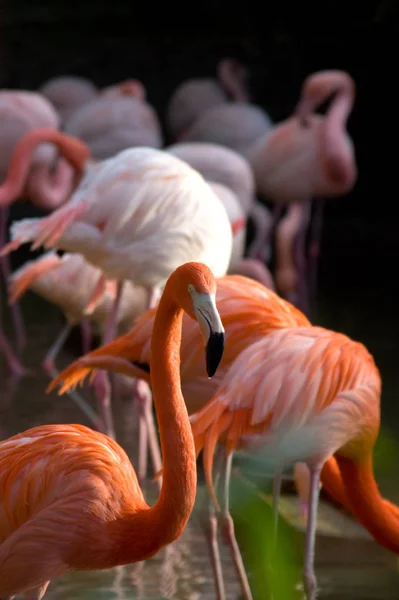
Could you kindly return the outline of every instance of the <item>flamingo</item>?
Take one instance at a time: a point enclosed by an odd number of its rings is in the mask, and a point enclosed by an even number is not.
[[[118,444],[106,436],[80,425],[46,425],[27,430],[0,443],[0,480],[2,517],[0,532],[0,595],[9,598],[21,592],[32,600],[40,600],[44,595],[50,581],[69,571],[106,569],[150,558],[181,535],[193,510],[196,492],[196,473],[195,450],[186,408],[181,390],[178,363],[174,358],[179,352],[183,310],[199,323],[206,347],[206,365],[209,378],[215,373],[223,353],[224,331],[215,303],[216,281],[210,270],[202,263],[188,263],[178,268],[169,278],[159,304],[155,323],[151,364],[154,398],[159,424],[164,463],[164,475],[161,493],[155,505],[150,508],[145,501],[134,470],[126,454]]]
[[[272,223],[272,218],[267,208],[255,199],[255,181],[251,167],[246,159],[237,152],[227,147],[216,144],[201,142],[186,142],[168,146],[165,150],[185,161],[198,171],[209,181],[225,185],[235,193],[241,204],[246,218],[251,216],[256,226],[255,238],[248,248],[248,256],[253,259],[259,256],[264,245],[264,241],[267,237]]]
[[[300,100],[293,116],[276,126],[269,132],[261,137],[248,151],[246,155],[253,169],[258,193],[269,199],[279,207],[289,205],[287,214],[280,223],[276,233],[276,264],[275,273],[277,289],[292,301],[299,279],[307,277],[304,250],[304,233],[310,218],[309,202],[313,199],[338,197],[349,193],[356,183],[357,173],[353,144],[345,129],[347,120],[354,102],[355,84],[348,73],[341,71],[321,71],[308,76],[303,83]],[[310,257],[310,267],[313,289],[319,247],[322,205],[320,201],[316,207],[316,214],[311,232]],[[314,114],[315,110],[334,95],[325,117]],[[294,240],[302,230],[299,249],[293,254]],[[306,311],[307,300],[302,292],[300,300],[301,308]]]
[[[148,290],[148,307],[154,305],[169,274],[188,259],[198,259],[208,264],[218,278],[226,273],[232,249],[232,233],[226,211],[199,173],[179,159],[159,150],[147,148],[132,148],[100,163],[88,172],[67,204],[44,219],[26,219],[13,224],[11,228],[12,241],[2,252],[9,252],[23,243],[35,240],[34,246],[44,245],[48,248],[56,247],[69,252],[80,252],[89,262],[104,271],[92,296],[101,295],[107,278],[119,281],[114,308],[103,339],[104,344],[113,338],[115,313],[119,302],[124,280],[130,280]],[[96,376],[96,390],[103,412],[103,422],[112,423],[109,382],[103,372]],[[151,420],[151,406],[148,387],[141,385],[135,389],[135,394],[142,399],[140,418],[143,430]],[[151,430],[151,447],[157,447],[156,435]]]
[[[227,491],[233,452],[240,448],[255,450],[261,449],[263,468],[279,476],[285,468],[298,461],[306,463],[311,473],[304,569],[304,582],[308,600],[316,599],[316,581],[314,570],[316,519],[320,479],[323,467],[333,454],[338,466],[348,501],[353,513],[378,542],[392,551],[399,553],[399,533],[398,508],[382,499],[374,478],[372,464],[372,452],[379,431],[381,379],[373,359],[365,347],[344,335],[317,326],[276,330],[243,351],[232,365],[217,393],[203,408],[190,417],[197,453],[204,448],[204,464],[209,492],[218,505],[212,482],[213,452],[217,443],[224,445],[225,461],[224,471]],[[224,502],[228,513],[228,499],[226,495]]]
[[[75,76],[61,76],[48,79],[39,89],[40,93],[50,101],[59,114],[63,124],[72,113],[86,103],[91,101],[97,97],[98,93],[98,89],[93,82],[86,78]]]
[[[247,69],[236,59],[225,58],[218,63],[217,70],[217,78],[202,78],[190,79],[180,84],[173,93],[167,106],[166,117],[167,131],[174,140],[183,137],[185,133],[200,116],[216,106],[228,103],[228,93],[234,101],[243,101],[249,98],[247,81],[248,77]]]
[[[78,160],[69,162],[70,155],[58,160],[52,173],[52,164],[56,157],[54,149],[45,144],[35,149],[28,161],[24,155],[25,136],[34,135],[37,128],[47,127],[56,137],[59,119],[49,102],[38,94],[30,92],[18,92],[8,90],[0,92],[0,115],[3,119],[1,126],[0,147],[0,170],[5,178],[0,186],[0,250],[6,242],[8,206],[20,196],[26,196],[38,207],[45,210],[51,210],[65,201],[76,185],[76,179],[89,151],[76,139],[74,156]],[[19,307],[16,303],[12,308],[12,315],[16,332],[17,346],[20,352],[25,344],[25,335],[23,321]],[[16,357],[11,355],[12,351],[1,329],[1,336],[3,340],[2,349],[12,374],[18,376],[25,371]],[[1,277],[7,281],[11,271],[8,257],[0,258]]]
[[[161,148],[163,144],[161,126],[155,110],[144,100],[129,94],[118,96],[114,89],[114,93],[103,94],[76,110],[66,121],[64,125],[64,131],[83,140],[87,144],[95,160],[102,160],[108,158],[125,149],[138,146]]]

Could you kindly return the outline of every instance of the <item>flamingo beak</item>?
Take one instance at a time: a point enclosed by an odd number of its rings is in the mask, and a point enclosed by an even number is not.
[[[214,294],[196,294],[193,298],[193,302],[194,312],[202,334],[205,343],[206,359],[206,367],[209,379],[215,374],[223,355],[225,340],[225,331],[217,308]]]

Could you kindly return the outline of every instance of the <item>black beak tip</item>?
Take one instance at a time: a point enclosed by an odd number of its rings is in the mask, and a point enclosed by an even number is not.
[[[211,333],[206,346],[206,365],[208,377],[211,378],[215,374],[223,355],[225,342],[225,333],[214,332],[216,333]]]

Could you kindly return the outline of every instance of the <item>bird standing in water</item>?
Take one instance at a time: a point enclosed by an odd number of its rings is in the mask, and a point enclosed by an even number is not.
[[[209,378],[213,376],[222,357],[224,345],[224,329],[215,303],[216,281],[210,269],[201,263],[187,263],[175,270],[168,280],[158,307],[154,328],[151,364],[154,399],[159,425],[164,464],[163,486],[158,500],[152,508],[146,504],[134,470],[126,454],[118,444],[106,436],[80,425],[50,425],[33,428],[0,443],[0,481],[1,497],[0,596],[9,598],[21,592],[31,600],[41,600],[51,579],[73,570],[100,570],[144,560],[154,555],[181,535],[193,509],[196,491],[196,471],[195,450],[188,416],[180,386],[179,364],[175,357],[179,353],[183,310],[198,322],[206,345],[206,365]]]
[[[399,509],[381,497],[373,475],[372,452],[379,431],[381,379],[373,359],[364,346],[343,335],[317,327],[299,327],[301,328],[276,330],[242,352],[230,368],[214,398],[195,414],[190,417],[197,453],[204,449],[204,465],[209,491],[217,504],[212,479],[213,458],[216,444],[221,444],[225,450],[225,477],[224,518],[228,513],[228,492],[233,452],[239,448],[261,450],[261,458],[264,469],[277,475],[297,461],[307,463],[311,473],[306,540],[304,574],[305,587],[308,600],[316,599],[316,581],[314,570],[316,523],[320,479],[324,480],[322,470],[335,454],[335,459],[329,469],[338,467],[346,498],[352,512],[380,544],[399,554]],[[279,489],[275,488],[273,497],[278,498]]]

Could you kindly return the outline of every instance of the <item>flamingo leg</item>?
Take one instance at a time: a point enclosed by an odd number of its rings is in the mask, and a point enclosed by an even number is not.
[[[298,274],[297,305],[304,314],[309,315],[310,303],[308,280],[308,273],[306,257],[306,235],[310,219],[310,210],[311,206],[310,202],[306,202],[303,206],[302,222],[300,224],[294,243],[294,248],[295,262]]]
[[[92,345],[92,329],[90,321],[88,318],[84,318],[80,323],[82,342],[82,350],[83,356],[90,352]]]
[[[233,453],[229,453],[226,458],[225,468],[224,493],[224,503],[222,519],[225,536],[228,544],[230,548],[233,560],[236,570],[242,589],[244,600],[253,600],[252,592],[250,587],[239,547],[236,538],[234,528],[234,522],[231,516],[229,508],[229,496],[231,473]]]
[[[13,377],[18,378],[29,373],[29,372],[19,361],[8,341],[2,329],[0,327],[0,351],[4,356],[7,362],[9,368]]]
[[[273,479],[273,538],[272,551],[274,556],[277,546],[278,520],[279,522],[279,502],[280,498],[282,481],[283,477],[281,472],[275,475]]]
[[[317,282],[320,251],[320,247],[323,225],[323,215],[325,202],[324,199],[317,199],[314,204],[315,208],[312,221],[311,222],[309,247],[308,258],[309,282],[309,290],[311,303],[314,311],[316,310],[317,304],[316,304],[318,281]]]
[[[134,393],[139,405],[140,424],[143,429],[141,432],[142,436],[140,440],[141,444],[145,443],[145,453],[143,446],[139,446],[139,479],[144,480],[147,474],[147,448],[149,448],[154,471],[154,473],[158,473],[162,468],[162,461],[152,410],[152,394],[149,385],[144,380],[136,379],[134,387]],[[162,486],[162,477],[160,476],[155,480],[160,490]]]
[[[133,397],[139,404],[139,439],[138,462],[138,477],[141,482],[147,477],[148,449],[150,449],[156,474],[161,468],[161,456],[152,413],[152,395],[147,383],[143,381],[143,385],[139,385],[138,380],[133,388]],[[149,288],[148,294],[147,310],[154,308],[157,303],[160,291],[154,288]],[[155,467],[159,464],[159,468]]]
[[[71,330],[72,326],[68,321],[61,330],[54,343],[46,354],[42,364],[44,370],[50,379],[53,379],[57,377],[59,373],[55,365],[55,361],[67,338]],[[96,429],[103,430],[103,425],[96,412],[91,407],[77,392],[69,390],[65,393],[87,417]]]
[[[223,575],[222,565],[219,546],[217,537],[218,529],[218,522],[215,510],[215,506],[211,498],[208,498],[208,504],[206,514],[206,518],[202,524],[209,549],[216,590],[216,596],[217,600],[225,600],[226,596]],[[224,452],[222,446],[217,446],[216,451],[214,473],[215,471],[214,482],[215,491],[217,491],[222,466],[224,462]]]
[[[133,387],[133,396],[138,405],[139,444],[138,445],[138,478],[140,483],[142,484],[147,476],[148,454],[148,431],[145,420],[143,417],[143,408],[140,404],[141,400],[139,394],[140,390],[138,384],[139,380],[135,379]]]
[[[320,490],[320,480],[322,465],[314,467],[310,467],[310,490],[308,508],[308,520],[306,533],[305,552],[304,575],[304,583],[307,600],[316,600],[317,592],[317,582],[314,570],[315,544],[317,523],[317,514]]]
[[[55,368],[55,361],[58,355],[65,343],[70,333],[72,328],[71,324],[67,322],[60,332],[55,341],[48,351],[43,361],[42,366],[46,374],[51,378]]]
[[[20,306],[18,303],[14,303],[10,308],[16,335],[16,342],[19,354],[21,353],[26,343],[26,337],[22,314]],[[5,208],[0,208],[0,249],[4,246],[6,242],[7,220],[8,210]],[[6,286],[11,274],[11,269],[9,255],[0,256],[0,270]]]
[[[98,402],[100,411],[104,425],[106,434],[111,438],[115,440],[115,431],[112,412],[111,399],[111,394],[112,390],[109,376],[105,371],[101,370],[94,376],[93,385]],[[123,288],[123,282],[118,282],[116,295],[112,309],[107,323],[102,341],[103,346],[108,343],[113,339],[115,333],[117,321],[117,316],[120,304]]]
[[[255,237],[250,246],[247,253],[248,257],[258,259],[261,261],[268,263],[270,259],[270,236],[276,216],[269,211],[264,205],[257,201],[254,201],[250,214],[255,224]]]

